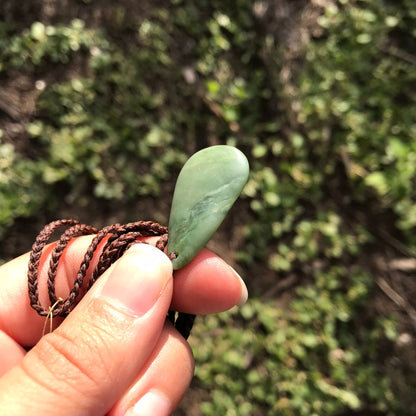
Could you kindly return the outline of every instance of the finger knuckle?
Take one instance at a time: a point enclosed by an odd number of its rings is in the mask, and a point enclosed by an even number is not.
[[[75,394],[79,397],[93,394],[93,392],[97,390],[98,380],[96,367],[91,365],[91,352],[86,351],[90,344],[83,342],[82,349],[77,339],[57,329],[54,333],[44,336],[35,349],[32,350],[32,368],[36,369],[31,375],[41,384],[53,391],[66,392]]]

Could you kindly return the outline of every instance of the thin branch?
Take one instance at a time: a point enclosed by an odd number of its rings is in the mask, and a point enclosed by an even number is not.
[[[203,101],[208,108],[216,117],[220,119],[227,124],[229,129],[234,133],[237,133],[241,131],[240,127],[238,123],[234,121],[232,122],[228,122],[220,106],[203,95],[202,98]]]
[[[384,278],[379,277],[376,281],[377,284],[387,297],[393,301],[397,306],[405,311],[409,316],[414,323],[416,323],[416,310],[399,294],[392,288]]]
[[[21,117],[21,113],[16,105],[11,102],[7,97],[7,96],[0,91],[0,110],[2,111],[9,116],[12,120],[17,122],[19,121]]]
[[[298,279],[297,279],[296,275],[292,274],[287,278],[283,280],[281,280],[277,282],[261,296],[261,299],[264,300],[269,299],[273,297],[278,293],[284,291],[288,289],[296,283]]]
[[[385,45],[378,45],[378,47],[381,51],[391,55],[413,65],[416,65],[416,56],[412,55],[407,52],[400,49],[394,46],[383,44]]]
[[[416,253],[410,250],[402,243],[397,239],[380,227],[375,234],[386,243],[390,246],[394,248],[405,256],[410,258],[414,258],[416,257]]]

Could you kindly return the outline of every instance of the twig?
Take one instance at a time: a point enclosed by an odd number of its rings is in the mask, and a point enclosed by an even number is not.
[[[404,61],[413,65],[416,65],[416,56],[410,54],[396,47],[389,45],[379,45],[378,48],[383,52],[387,53]]]
[[[410,258],[414,258],[416,257],[416,253],[415,253],[410,250],[402,243],[390,234],[384,230],[380,228],[381,229],[377,229],[377,232],[372,234],[377,234],[384,241],[389,245],[397,250],[397,251]]]
[[[220,106],[214,102],[208,99],[206,96],[202,95],[202,100],[213,114],[227,124],[229,129],[234,133],[238,133],[240,131],[240,127],[238,123],[234,121],[235,122],[228,122]]]
[[[416,310],[399,294],[392,288],[384,278],[379,277],[376,281],[377,284],[387,297],[391,299],[397,306],[405,311],[410,317],[414,324],[416,323]]]
[[[298,279],[297,279],[296,275],[292,274],[287,278],[283,280],[279,281],[275,284],[262,295],[262,300],[270,299],[271,297],[275,296],[278,292],[286,290],[297,282]]]
[[[0,92],[0,110],[2,111],[9,116],[12,120],[17,122],[19,121],[21,117],[21,113],[15,104],[10,101],[5,94],[1,93],[1,90]]]

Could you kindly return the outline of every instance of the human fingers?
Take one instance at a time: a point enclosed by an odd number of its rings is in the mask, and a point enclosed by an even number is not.
[[[44,331],[47,318],[41,316],[30,306],[28,294],[28,267],[30,252],[20,256],[0,267],[0,329],[21,345],[27,347],[33,346],[40,338]],[[58,266],[55,283],[57,296],[65,299],[72,288],[80,265],[87,249],[94,236],[85,236],[71,240],[63,253]],[[49,302],[47,286],[48,270],[52,251],[56,243],[52,243],[46,246],[43,250],[39,265],[38,278],[39,298],[41,303],[46,309]],[[86,280],[90,278],[92,271],[96,266],[105,241],[102,241],[98,248],[87,271]],[[54,327],[58,326],[62,319],[56,316],[53,320]]]
[[[26,352],[20,345],[4,332],[0,330],[0,377],[4,374],[14,366],[18,364],[23,358]]]
[[[171,309],[192,314],[206,314],[222,312],[231,308],[236,305],[240,306],[246,302],[248,295],[247,289],[242,279],[235,270],[219,257],[207,249],[202,249],[190,264],[174,272],[174,289]]]
[[[136,416],[153,414],[160,415],[170,415],[178,405],[190,384],[194,370],[194,360],[189,345],[171,324],[167,322],[157,343],[152,353],[133,383],[108,414],[108,416]]]
[[[243,303],[247,297],[247,289],[242,281],[225,262],[204,248],[191,263],[174,273],[174,293],[172,303],[172,309],[193,314],[214,313],[228,309],[238,303]],[[40,316],[30,307],[27,290],[27,266],[29,259],[28,253],[0,267],[0,329],[21,345],[32,347],[42,335],[45,324],[45,317]],[[65,299],[72,286],[84,254],[92,240],[93,236],[86,236],[73,239],[63,253],[57,270],[56,283],[57,295]],[[47,305],[48,298],[46,284],[49,261],[54,244],[46,247],[42,256],[39,268],[39,294],[42,304]],[[86,281],[88,280],[98,261],[104,242],[98,248],[87,271]],[[157,237],[142,240],[154,245],[157,241]],[[62,318],[54,318],[53,323],[55,327],[61,322]]]
[[[59,414],[63,416],[105,415],[132,383],[147,361],[159,339],[170,303],[172,292],[172,266],[167,256],[149,245],[140,244],[133,247],[110,268],[57,329],[40,340],[18,365],[14,367],[0,379],[0,408],[6,415],[41,414],[45,416]]]

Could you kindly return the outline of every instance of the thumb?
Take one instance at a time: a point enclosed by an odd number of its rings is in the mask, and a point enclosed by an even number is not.
[[[43,337],[39,342],[24,358],[20,364],[7,373],[0,381],[0,415],[54,415],[59,414],[63,416],[104,415],[129,387],[153,350],[162,329],[172,296],[172,266],[167,256],[157,249],[145,244],[137,244],[131,248],[101,277],[68,317],[54,332]]]

